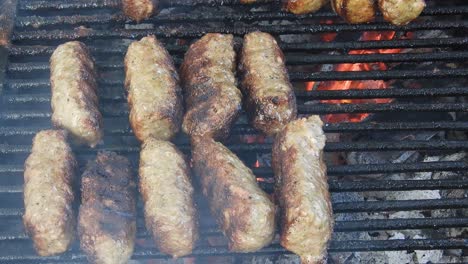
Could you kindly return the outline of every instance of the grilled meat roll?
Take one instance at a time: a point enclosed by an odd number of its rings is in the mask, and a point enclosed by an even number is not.
[[[194,191],[189,177],[190,173],[190,169],[186,162],[184,155],[170,142],[157,140],[151,138],[144,142],[140,155],[139,182],[139,188],[143,198],[146,227],[151,232],[159,250],[174,257],[179,257],[187,255],[191,253],[198,237],[198,226],[193,196]]]
[[[150,17],[154,14],[157,13],[158,9],[159,0],[122,0],[122,5],[124,14],[131,19],[136,21],[138,23],[141,21]]]
[[[252,125],[257,129],[268,135],[272,135],[278,132],[288,123],[296,117],[297,113],[296,99],[284,62],[284,56],[273,36],[267,33],[259,32],[248,33],[244,38],[244,42],[239,69],[241,73],[241,86],[245,95],[246,101],[245,103]]]
[[[366,23],[371,22],[375,20],[376,6],[375,0],[331,0],[333,10],[347,22],[353,24]]]
[[[320,263],[326,255],[326,249],[332,233],[333,223],[333,218],[326,173],[326,166],[323,160],[323,150],[326,139],[322,129],[323,124],[318,116],[312,116],[308,118],[299,119],[291,122],[278,134],[273,145],[272,156],[272,166],[274,171],[276,183],[276,197],[278,198],[281,210],[281,245],[300,256],[303,263]]]
[[[82,176],[82,203],[80,207],[78,221],[78,232],[80,239],[80,245],[91,263],[107,263],[112,264],[123,263],[127,263],[133,252],[136,230],[136,187],[131,173],[130,164],[127,158],[118,155],[112,152],[99,152],[95,161],[89,162],[85,171]]]
[[[382,13],[385,20],[393,24],[398,26],[405,25],[417,18],[421,14],[424,9],[426,5],[425,0],[378,0],[378,4],[379,8]]]
[[[74,238],[74,234],[76,225],[76,214],[73,208],[73,204],[75,200],[73,186],[77,164],[71,149],[67,142],[67,132],[60,130],[46,130],[37,133],[33,140],[32,151],[25,163],[24,176],[24,205],[25,211],[23,216],[23,220],[25,229],[32,239],[37,253],[42,256],[49,256],[65,252],[69,247]]]
[[[275,233],[275,206],[265,192],[261,190],[257,184],[255,175],[232,152],[220,143],[216,142],[210,138],[192,138],[192,157],[194,170],[201,183],[203,193],[208,199],[211,211],[229,241],[229,250],[236,252],[250,252],[255,251],[271,243]]]
[[[233,36],[220,34],[210,33],[191,45],[185,56],[184,61],[181,67],[181,77],[183,84],[185,94],[186,108],[186,113],[184,117],[182,127],[184,132],[192,136],[201,136],[205,135],[219,139],[222,139],[228,136],[230,128],[237,118],[241,109],[241,102],[242,96],[240,90],[236,87],[235,68],[235,59],[236,55],[233,48]]]
[[[93,59],[89,53],[87,48],[83,43],[76,41],[71,41],[57,47],[53,53],[50,60],[50,68],[51,74],[50,78],[52,95],[51,99],[52,113],[52,122],[56,127],[68,130],[77,143],[82,144],[87,144],[93,147],[101,141],[103,135],[102,128],[102,117],[98,107],[98,98],[96,92],[97,88],[96,79],[96,71]]]
[[[128,92],[128,101],[130,109],[130,122],[133,130],[136,136],[141,142],[150,137],[163,140],[170,140],[180,129],[183,111],[182,100],[182,93],[179,83],[179,78],[171,57],[162,44],[153,36],[149,36],[134,42],[129,47],[125,59],[125,71],[126,75],[125,86]]]
[[[299,15],[304,14],[313,13],[317,11],[330,1],[328,0],[283,0],[286,11]]]

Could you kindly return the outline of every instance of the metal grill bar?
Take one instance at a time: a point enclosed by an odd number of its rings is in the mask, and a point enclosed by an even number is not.
[[[196,14],[186,13],[154,16],[146,20],[146,22],[157,23],[172,22],[180,22],[178,23],[213,21],[223,22],[228,21],[250,21],[273,20],[292,20],[307,19],[321,17],[336,17],[335,13],[326,11],[309,14],[299,16],[294,14],[282,12],[260,12],[212,13],[205,12]],[[51,26],[74,25],[90,25],[114,23],[123,23],[128,20],[124,15],[119,13],[118,15],[114,14],[86,15],[56,16],[38,17],[40,16],[27,16],[19,17],[16,21],[16,28],[19,29],[30,27],[39,28],[37,27]],[[447,15],[464,14],[468,13],[468,6],[462,6],[458,7],[427,7],[424,14],[437,15]]]
[[[97,0],[83,0],[76,2],[67,2],[55,0],[50,1],[21,1],[18,8],[23,11],[35,11],[57,9],[55,10],[70,9],[81,9],[104,8],[120,8],[120,1],[116,0],[107,0],[103,1]],[[230,5],[239,5],[241,4],[240,0],[194,0],[190,1],[180,0],[173,0],[171,1],[165,1],[163,5],[176,6],[189,6],[200,5],[200,4],[213,6]],[[455,7],[428,7],[423,11],[422,15],[452,15],[464,13],[463,6],[459,9]],[[261,3],[279,3],[279,0],[262,0]],[[317,12],[319,14],[325,12]]]
[[[330,100],[331,99],[360,99],[383,98],[394,98],[417,97],[426,97],[449,96],[464,96],[468,95],[468,88],[462,88],[452,87],[450,88],[432,88],[410,89],[397,88],[391,89],[364,89],[366,90],[358,89],[343,90],[301,91],[296,91],[296,96],[300,98],[304,97],[308,99]],[[362,123],[357,124],[362,126]]]
[[[468,69],[451,69],[449,70],[442,70],[438,71],[426,70],[399,70],[377,71],[359,71],[327,72],[296,72],[290,73],[290,79],[293,81],[322,81],[345,80],[379,80],[402,79],[413,79],[424,78],[426,79],[441,78],[462,77],[468,75]]]
[[[410,89],[400,89],[396,88],[392,89],[381,89],[351,90],[334,90],[312,91],[296,91],[296,96],[300,98],[311,100],[349,99],[360,99],[383,98],[432,97],[459,96],[468,96],[468,87],[453,87],[451,88],[432,88]],[[44,94],[35,94],[11,95],[5,94],[2,99],[5,103],[14,104],[50,102],[50,93]],[[122,90],[118,93],[107,95],[103,95],[99,98],[106,100],[125,100]],[[45,86],[44,89],[48,89]]]
[[[371,113],[394,112],[464,112],[468,111],[468,104],[462,103],[456,103],[448,104],[444,103],[424,104],[398,103],[393,103],[389,104],[340,104],[342,105],[334,104],[326,104],[304,105],[298,105],[298,112],[302,114],[323,114],[346,113]]]
[[[463,171],[468,169],[468,163],[461,161],[453,161],[451,162],[429,162],[407,163],[395,163],[373,164],[345,165],[335,166],[337,165],[331,165],[327,166],[327,174],[330,176],[343,176],[360,175],[384,173],[414,172],[437,171]],[[0,173],[23,173],[23,165],[6,165],[0,164]],[[255,175],[265,177],[272,177],[273,175],[271,168],[267,168],[252,168]],[[350,183],[349,187],[352,188],[359,188],[358,187]]]
[[[391,104],[360,104],[338,105],[321,104],[313,105],[298,105],[298,110],[299,114],[316,114],[339,113],[368,113],[391,112],[464,112],[468,111],[468,104],[463,103],[445,104],[420,104],[398,103],[393,103]],[[15,111],[8,110],[0,112],[0,120],[28,120],[40,118],[48,118],[52,115],[48,111],[44,112],[36,111],[19,110]],[[102,113],[104,117],[117,117],[129,114],[128,110],[123,108],[118,109],[103,109]]]
[[[282,25],[266,26],[260,26],[256,25],[245,27],[221,27],[201,28],[185,27],[181,26],[175,27],[161,27],[149,30],[146,29],[138,30],[116,29],[112,30],[44,30],[13,32],[12,41],[55,40],[99,39],[120,38],[136,39],[153,34],[159,37],[176,37],[180,38],[193,37],[199,37],[208,32],[215,32],[228,34],[241,35],[254,31],[261,31],[276,34],[298,34],[352,31],[357,32],[368,31],[401,30],[405,31],[426,30],[433,30],[466,29],[468,26],[468,22],[464,21],[426,21],[419,23],[412,23],[402,27],[395,26],[387,23],[361,24],[356,25],[344,24],[335,24],[329,25],[325,24],[313,25],[300,25],[286,26]]]
[[[420,210],[433,210],[437,209],[458,208],[464,208],[468,207],[468,198],[463,199],[441,199],[419,200],[398,200],[394,201],[352,202],[337,203],[333,205],[333,209],[335,213],[345,213],[368,212],[393,211]]]
[[[344,90],[328,91],[296,91],[297,96],[301,98],[306,97],[312,99],[338,99],[345,98],[343,99],[362,98],[396,98],[400,97],[423,96],[461,96],[466,95],[466,87],[454,87],[452,88],[432,88],[410,89],[400,89],[402,88],[388,89]],[[42,89],[46,92],[50,91],[50,83],[48,79],[31,80],[27,79],[8,79],[6,86],[10,91],[29,90],[33,91],[35,90]],[[101,87],[108,86],[123,85],[123,81],[116,80],[112,81],[100,80]],[[28,94],[24,95],[17,95],[20,97],[24,97]],[[34,96],[38,96],[36,93]]]
[[[334,180],[329,180],[329,187],[331,192],[352,192],[375,191],[398,191],[421,190],[433,190],[456,189],[463,189],[468,188],[468,180],[402,180],[398,181],[392,180],[385,181],[381,180],[375,181],[356,181]],[[0,186],[0,193],[23,193],[23,185],[13,185],[11,186]],[[272,184],[262,182],[262,185],[268,190],[272,189]],[[22,175],[13,175],[16,177],[22,177]]]
[[[446,209],[455,209],[466,208],[468,205],[468,197],[463,199],[441,199],[419,200],[402,200],[388,201],[366,202],[333,203],[333,209],[334,213],[347,213],[370,212],[393,211],[427,210]],[[23,208],[12,209],[8,208],[0,208],[0,216],[20,216],[24,210]]]
[[[394,240],[381,240],[363,241],[359,240],[337,241],[332,241],[329,246],[329,252],[345,252],[368,251],[386,251],[409,250],[423,250],[446,249],[459,248],[464,249],[468,248],[468,239],[446,238],[448,239],[416,239]],[[75,261],[85,261],[85,256],[81,253],[66,253],[60,257],[56,256],[52,257],[40,257],[30,252],[26,252],[29,253],[19,256],[0,256],[0,260],[17,263],[20,261],[48,261],[52,262]],[[223,247],[208,247],[210,248],[195,249],[191,256],[211,256],[222,255],[226,256],[233,255],[241,255],[238,253],[229,252],[227,248]],[[154,249],[145,249],[137,247],[133,255],[134,259],[161,258],[166,258],[165,255]],[[246,255],[258,254],[262,255],[277,254],[291,254],[277,243],[253,253],[240,253]]]
[[[352,181],[334,180],[329,182],[329,187],[332,192],[350,192],[373,191],[398,191],[421,190],[431,190],[454,189],[464,189],[468,188],[468,180],[398,180],[400,181],[392,180],[384,181],[380,180],[368,181]]]
[[[408,150],[426,150],[430,151],[441,150],[453,151],[466,150],[468,149],[468,141],[420,141],[414,140],[412,141],[401,141],[397,142],[393,141],[386,141],[376,142],[372,141],[364,142],[342,142],[338,143],[334,142],[327,143],[324,149],[325,152],[365,151],[385,151]],[[267,152],[271,152],[271,144],[244,144],[229,145],[226,147],[235,152],[248,151]],[[10,145],[0,144],[0,154],[9,154],[18,153],[26,154],[30,152],[30,145]],[[124,153],[130,153],[139,152],[139,146],[122,146],[107,146],[102,149]],[[94,153],[100,150],[100,148],[93,149],[85,148],[81,148],[76,150],[79,153]],[[183,151],[190,151],[190,146],[186,144],[183,144],[178,147]]]
[[[449,131],[453,130],[462,131],[468,130],[468,122],[415,122],[375,123],[367,122],[369,123],[335,123],[325,124],[324,129],[325,133],[341,133],[361,131],[405,131],[414,130]],[[44,126],[25,127],[19,128],[14,126],[10,127],[5,126],[0,128],[0,136],[32,136],[41,130],[48,129],[51,127],[44,124]],[[117,135],[131,135],[131,131],[128,126],[119,126],[109,127],[104,127],[106,134]],[[257,134],[258,132],[250,126],[238,124],[232,130],[232,134]]]
[[[378,220],[368,220],[346,221],[339,221],[335,222],[334,231],[339,232],[374,231],[383,230],[403,230],[416,229],[439,228],[450,228],[463,227],[468,224],[468,218],[438,218],[432,219],[415,218],[411,219],[400,219]],[[2,232],[0,235],[0,241],[22,240],[30,238],[23,232]],[[218,236],[223,234],[216,228],[208,228],[201,230],[201,235]],[[151,236],[143,226],[137,232],[137,238],[148,238]]]
[[[428,61],[463,61],[468,59],[468,52],[444,52],[440,53],[425,53],[385,54],[348,55],[316,55],[308,56],[300,55],[286,56],[287,65],[307,65],[314,64],[341,63],[376,62],[403,62],[408,63]],[[30,62],[26,63],[10,63],[7,68],[10,73],[24,73],[42,71],[48,71],[50,68],[49,63],[45,62]],[[124,67],[123,62],[102,62],[98,61],[96,63],[101,70],[114,69],[123,69]],[[181,57],[175,57],[174,60],[177,65],[181,65],[183,58]]]
[[[468,44],[468,38],[434,38],[430,39],[397,40],[383,41],[363,41],[341,42],[324,42],[290,43],[279,43],[283,51],[304,51],[302,52],[313,51],[340,50],[369,49],[380,49],[403,48],[429,48],[452,47],[463,46]],[[10,48],[10,56],[40,56],[51,55],[55,48],[54,46],[15,46],[15,45]],[[101,47],[97,48],[92,46],[89,48],[92,53],[113,54],[124,54],[126,51],[126,47]],[[168,45],[164,45],[171,53],[184,52],[187,50],[188,46]]]

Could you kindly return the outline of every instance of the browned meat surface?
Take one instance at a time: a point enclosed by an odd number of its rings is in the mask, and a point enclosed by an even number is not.
[[[101,141],[103,135],[102,128],[102,117],[98,107],[98,98],[96,92],[97,87],[96,80],[96,73],[93,60],[86,47],[83,43],[75,41],[71,41],[57,47],[50,59],[51,74],[50,78],[52,95],[51,101],[52,111],[52,121],[55,126],[69,131],[71,135],[77,143],[86,144],[93,147]]]
[[[162,44],[153,36],[149,36],[134,42],[129,47],[125,59],[125,71],[126,75],[125,86],[128,92],[128,101],[130,108],[130,122],[133,130],[136,136],[141,142],[150,137],[163,140],[170,140],[180,129],[183,111],[182,100],[182,93],[179,83],[179,78],[171,57]]]
[[[80,207],[78,221],[78,232],[80,239],[80,245],[91,263],[106,264],[110,264],[127,263],[133,252],[136,230],[136,188],[128,159],[111,152],[99,152],[95,161],[89,162],[85,171],[82,176],[82,203]]]
[[[371,22],[375,20],[376,6],[375,0],[331,0],[332,7],[336,13],[349,23],[354,24]]]
[[[229,241],[229,250],[236,252],[250,252],[258,250],[271,243],[275,233],[275,206],[266,193],[261,190],[257,184],[255,175],[232,152],[220,143],[206,137],[207,138],[197,138],[192,141],[192,157],[194,170],[201,183],[203,193],[208,199],[212,214],[216,218],[221,229]]]
[[[317,11],[322,7],[330,1],[328,0],[283,0],[286,11],[296,14],[300,15],[301,14],[305,14],[312,13]]]
[[[73,203],[75,199],[73,188],[73,183],[76,177],[75,172],[77,164],[74,156],[66,140],[67,136],[67,132],[60,130],[47,130],[39,132],[34,138],[32,149],[30,156],[26,160],[24,172],[24,204],[25,210],[23,218],[25,229],[32,239],[37,253],[42,256],[48,256],[65,252],[69,247],[74,238],[76,222],[76,214],[73,209]]]
[[[378,5],[383,15],[385,20],[393,24],[398,25],[405,25],[417,18],[421,14],[424,9],[426,5],[424,0],[378,0]]]
[[[157,12],[159,1],[160,0],[122,0],[122,3],[123,11],[127,17],[138,22],[148,18]]]
[[[297,114],[296,100],[285,65],[284,56],[275,39],[270,34],[259,32],[248,33],[244,38],[244,42],[241,59],[239,67],[242,81],[241,86],[245,95],[246,101],[246,106],[252,125],[257,129],[268,135],[273,135],[282,129],[287,123],[295,118]]]
[[[210,33],[191,45],[185,56],[184,61],[181,67],[181,77],[184,89],[186,104],[186,114],[185,114],[182,127],[184,132],[192,136],[202,136],[204,135],[220,139],[227,137],[231,126],[237,118],[241,108],[241,102],[242,96],[240,91],[236,86],[235,70],[236,56],[233,47],[233,35],[227,35]]]
[[[143,198],[146,227],[151,232],[159,250],[174,257],[179,257],[187,255],[191,253],[198,237],[198,225],[196,215],[196,211],[193,198],[193,189],[190,177],[190,169],[183,154],[170,142],[150,139],[144,142],[140,155],[139,182],[139,187]]]
[[[323,150],[326,140],[322,128],[323,124],[318,116],[312,116],[308,118],[299,119],[288,124],[277,136],[273,145],[272,158],[272,165],[274,170],[276,183],[276,195],[281,208],[281,245],[300,256],[303,263],[321,263],[326,255],[326,249],[332,233],[333,223],[333,218],[326,173],[326,166],[323,160]]]

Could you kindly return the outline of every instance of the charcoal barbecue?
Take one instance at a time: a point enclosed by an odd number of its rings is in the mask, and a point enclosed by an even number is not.
[[[428,1],[428,6],[418,20],[400,28],[387,23],[380,18],[369,24],[349,25],[341,20],[327,7],[318,13],[297,16],[279,11],[279,1],[267,1],[251,6],[241,5],[238,0],[166,1],[161,13],[137,25],[124,17],[118,0],[51,1],[33,0],[5,0],[0,12],[0,261],[8,263],[32,263],[45,262],[74,263],[87,260],[76,242],[72,250],[62,255],[46,258],[37,256],[22,226],[23,201],[22,197],[23,163],[30,151],[32,138],[38,131],[51,127],[49,59],[57,45],[70,40],[80,40],[87,44],[99,68],[99,95],[105,130],[104,144],[96,148],[115,151],[126,156],[136,165],[140,147],[129,126],[127,105],[123,85],[123,58],[130,41],[153,33],[163,41],[178,66],[190,42],[208,32],[230,33],[238,37],[258,29],[278,37],[280,46],[285,53],[291,81],[295,84],[299,115],[369,113],[370,117],[360,122],[328,123],[323,127],[328,136],[339,134],[338,140],[328,140],[325,150],[331,158],[327,160],[330,190],[335,197],[347,193],[435,191],[446,192],[459,189],[460,196],[442,196],[437,199],[416,198],[350,201],[334,198],[333,208],[336,215],[370,214],[385,215],[399,211],[416,211],[425,212],[451,210],[456,213],[442,217],[435,216],[371,219],[337,218],[334,230],[337,234],[356,233],[369,233],[392,230],[461,230],[468,225],[468,164],[463,154],[468,148],[468,102],[465,98],[468,94],[468,5],[462,1]],[[341,235],[334,236],[329,247],[329,259],[344,252],[374,252],[430,250],[458,250],[460,259],[467,257],[468,243],[466,230],[457,236],[440,236],[400,239],[343,239]],[[271,193],[273,172],[267,163],[258,159],[271,151],[271,141],[262,139],[241,114],[226,145],[250,166],[264,189]],[[212,242],[222,235],[200,200],[201,222],[201,240],[190,258],[207,260],[211,257],[224,257],[239,260],[256,256],[278,256],[290,254],[276,242],[257,252],[242,254],[229,252],[223,243]],[[393,83],[386,89],[310,90],[303,88],[305,82],[380,80]],[[375,153],[418,153],[420,158],[404,162],[366,163],[338,161],[334,157],[360,152]],[[133,259],[164,259],[168,257],[155,249],[144,227],[140,205],[136,246]],[[322,70],[321,65],[382,62],[390,66],[386,70],[360,71]],[[362,41],[356,36],[369,31],[413,32],[412,37]],[[391,175],[431,173],[439,175],[446,172],[458,176],[396,179]],[[77,146],[76,153],[81,164],[95,155],[96,150]],[[400,49],[408,52],[348,54],[350,50],[374,50],[378,49]],[[191,153],[188,137],[180,135],[174,141],[183,152]],[[389,103],[355,103],[353,99],[391,98]],[[438,135],[427,138],[406,136],[399,140],[389,134],[425,135],[429,132]],[[338,32],[338,37],[332,41],[324,41],[320,36]],[[329,104],[322,100],[351,100],[351,103]],[[452,157],[456,154],[462,158],[431,160],[422,157]],[[416,88],[406,84],[415,82],[421,84]],[[375,140],[384,134],[383,140]]]

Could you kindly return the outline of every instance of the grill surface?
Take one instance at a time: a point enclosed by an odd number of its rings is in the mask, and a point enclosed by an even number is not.
[[[190,41],[208,32],[232,33],[237,36],[253,30],[260,30],[274,34],[311,35],[334,32],[348,33],[378,30],[414,31],[416,36],[412,39],[377,41],[337,41],[333,42],[305,41],[298,43],[279,42],[286,55],[292,81],[361,80],[412,80],[425,81],[432,79],[441,85],[432,87],[374,90],[312,91],[297,90],[299,114],[362,113],[380,113],[397,116],[392,122],[368,121],[357,123],[328,124],[323,128],[327,134],[338,133],[350,134],[369,133],[377,135],[405,132],[414,134],[426,132],[465,133],[468,129],[468,106],[463,97],[468,95],[468,87],[451,85],[453,79],[461,80],[468,76],[466,61],[468,57],[468,6],[429,6],[418,21],[400,28],[381,22],[363,25],[333,24],[320,24],[320,20],[337,18],[330,10],[309,15],[297,16],[276,11],[279,1],[271,1],[258,7],[263,11],[249,12],[250,7],[240,6],[238,1],[215,0],[171,1],[171,7],[182,8],[192,2],[198,4],[194,12],[162,13],[147,21],[154,26],[150,29],[137,29],[127,22],[118,8],[120,1],[113,0],[53,1],[19,0],[6,77],[1,97],[0,117],[0,261],[21,262],[34,262],[41,260],[64,263],[79,262],[86,260],[76,244],[70,252],[60,256],[41,258],[34,253],[31,242],[23,231],[21,223],[22,207],[23,162],[29,153],[31,141],[35,133],[50,126],[49,57],[58,44],[74,39],[82,40],[90,47],[100,71],[99,93],[105,126],[105,145],[98,148],[117,151],[130,157],[136,166],[139,147],[129,127],[123,84],[123,56],[130,39],[137,39],[148,34],[155,34],[163,40],[178,65],[181,61]],[[468,179],[465,174],[456,179],[392,180],[389,174],[420,172],[465,172],[468,168],[466,160],[424,162],[345,165],[329,162],[328,167],[330,188],[333,194],[352,192],[468,189]],[[446,137],[441,140],[394,140],[376,140],[328,142],[325,149],[327,153],[350,152],[417,151],[421,153],[455,153],[468,149],[468,141]],[[416,210],[468,209],[468,198],[464,198],[346,202],[334,202],[334,214],[379,213]],[[439,239],[376,240],[332,240],[329,254],[346,251],[373,251],[451,249],[468,249],[467,239],[444,237]],[[335,232],[367,232],[381,230],[436,229],[467,227],[468,215],[462,214],[451,218],[415,218],[336,221]],[[233,135],[227,145],[248,164],[254,164],[256,156],[270,152],[271,144],[249,144],[238,141],[241,136],[258,134],[246,122],[243,114],[233,129]],[[345,72],[308,70],[307,66],[344,63],[367,62],[404,63],[411,66],[384,71],[367,71]],[[202,238],[193,256],[233,255],[224,247],[207,246],[206,236],[221,236],[212,220],[201,226]],[[352,99],[356,98],[397,98],[394,102],[387,104],[305,104],[306,101],[329,99]],[[414,48],[412,53],[347,55],[350,49]],[[258,177],[265,179],[259,183],[267,192],[272,190],[272,170],[268,166],[252,169]],[[166,257],[153,248],[139,243],[136,247],[134,259]],[[273,245],[251,254],[274,255],[287,253],[276,241]],[[399,119],[417,113],[431,117],[450,113],[458,119]],[[78,156],[82,164],[97,151],[77,147]],[[186,137],[180,135],[175,141],[182,151],[189,153],[189,143]],[[448,33],[419,39],[416,33],[429,30]],[[151,240],[144,228],[140,211],[138,238]],[[435,66],[437,62],[449,62],[458,66],[441,70]],[[356,176],[374,175],[385,174],[382,178],[356,180]],[[434,63],[433,67],[418,68],[413,65]],[[201,206],[202,216],[207,217],[207,210]],[[280,19],[289,23],[268,23]]]

